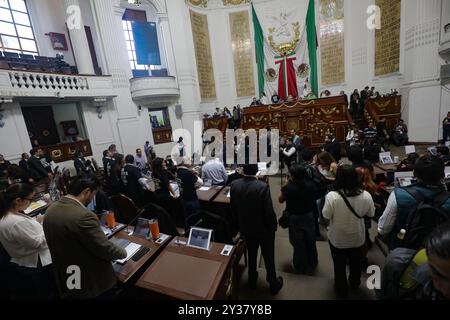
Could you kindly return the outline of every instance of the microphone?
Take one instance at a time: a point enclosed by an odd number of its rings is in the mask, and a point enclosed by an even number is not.
[[[183,237],[188,237],[191,229],[194,227],[197,227],[204,221],[201,219],[199,220],[193,225],[188,228],[183,235]]]

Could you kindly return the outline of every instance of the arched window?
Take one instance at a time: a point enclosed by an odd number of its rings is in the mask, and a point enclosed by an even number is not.
[[[38,54],[38,51],[27,5],[24,0],[0,0],[0,50],[29,54]]]
[[[160,69],[161,63],[156,26],[156,23],[147,21],[147,16],[145,11],[126,9],[125,13],[122,20],[129,60],[131,69],[135,77],[144,76],[149,76],[149,70],[155,70]]]

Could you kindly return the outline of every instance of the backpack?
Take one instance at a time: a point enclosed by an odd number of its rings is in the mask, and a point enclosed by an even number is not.
[[[312,182],[314,183],[317,189],[317,193],[316,200],[325,197],[325,196],[328,192],[328,184],[326,178],[320,173],[318,169],[311,165],[308,165],[306,168],[307,173]]]
[[[402,240],[397,238],[398,242],[397,247],[407,248],[417,250],[423,248],[426,239],[436,227],[450,220],[449,215],[443,210],[442,206],[450,197],[450,193],[445,191],[438,194],[432,199],[426,198],[414,188],[405,188],[404,190],[408,192],[417,202],[416,206],[412,208],[408,215],[404,229],[406,232]]]
[[[382,300],[414,299],[420,284],[416,279],[415,281],[414,273],[417,269],[427,263],[427,257],[425,249],[419,251],[405,248],[397,248],[390,253],[386,258],[381,274],[381,288],[376,291],[377,299]]]

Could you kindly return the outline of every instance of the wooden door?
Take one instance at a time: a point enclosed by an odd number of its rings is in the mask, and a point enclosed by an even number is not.
[[[51,106],[41,106],[37,107],[23,107],[22,111],[25,121],[30,138],[33,147],[42,146],[54,145],[60,143],[60,141],[56,125],[55,123],[53,111]]]

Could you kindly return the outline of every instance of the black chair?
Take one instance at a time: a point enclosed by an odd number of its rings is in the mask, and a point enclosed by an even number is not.
[[[19,58],[19,54],[15,52],[12,52],[4,51],[4,56],[10,58]]]
[[[212,229],[213,231],[214,242],[222,243],[227,244],[234,245],[233,236],[228,222],[225,218],[221,216],[207,211],[202,210],[197,214],[189,217],[187,222],[189,225],[207,229]]]
[[[148,203],[142,210],[141,217],[148,219],[157,219],[158,221],[160,232],[170,235],[175,236],[179,236],[180,234],[177,229],[176,225],[169,213],[163,208],[153,203]]]
[[[109,198],[112,204],[115,209],[117,221],[127,225],[131,223],[140,213],[133,201],[129,198],[122,194],[118,194]]]
[[[34,59],[33,55],[29,54],[25,54],[21,53],[20,55],[19,53],[19,57],[23,59],[28,59],[32,60]]]

